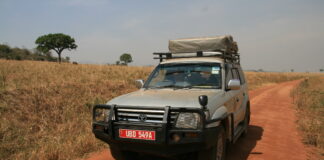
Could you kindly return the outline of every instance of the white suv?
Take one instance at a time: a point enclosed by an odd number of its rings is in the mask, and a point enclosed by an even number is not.
[[[250,118],[250,105],[247,86],[240,64],[237,46],[230,36],[208,38],[184,39],[170,41],[169,47],[171,52],[165,53],[154,53],[156,59],[160,59],[160,63],[154,70],[145,82],[141,80],[136,80],[139,90],[134,92],[117,97],[102,105],[95,105],[93,112],[93,132],[96,137],[108,143],[115,159],[135,159],[141,155],[153,155],[176,158],[209,160],[225,160],[225,149],[227,143],[234,143],[242,134],[246,134]]]

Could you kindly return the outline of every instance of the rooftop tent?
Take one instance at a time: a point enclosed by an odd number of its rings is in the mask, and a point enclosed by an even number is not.
[[[179,53],[194,53],[199,51],[206,52],[216,52],[214,51],[223,52],[229,54],[237,54],[238,50],[238,48],[237,44],[230,35],[226,35],[224,36],[207,37],[195,38],[189,38],[183,39],[169,40],[169,51],[174,54]]]

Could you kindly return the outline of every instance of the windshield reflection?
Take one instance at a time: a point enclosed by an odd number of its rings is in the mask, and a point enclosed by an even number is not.
[[[221,89],[221,69],[219,63],[208,63],[198,64],[194,64],[162,64],[157,67],[153,72],[146,83],[144,87],[147,88],[174,88],[178,89],[185,88],[200,88]]]

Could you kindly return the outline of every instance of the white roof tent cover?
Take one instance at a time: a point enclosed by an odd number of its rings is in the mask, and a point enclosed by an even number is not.
[[[207,37],[195,38],[179,39],[173,40],[169,40],[169,48],[170,52],[174,54],[179,53],[193,53],[201,51],[204,52],[223,52],[229,54],[237,54],[238,50],[238,48],[237,44],[230,35],[227,35],[223,36]]]

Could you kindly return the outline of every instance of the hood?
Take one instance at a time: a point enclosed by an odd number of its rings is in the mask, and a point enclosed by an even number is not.
[[[167,106],[176,107],[197,108],[201,107],[198,100],[198,96],[203,95],[207,95],[209,102],[211,101],[224,91],[220,90],[216,90],[198,89],[152,89],[147,90],[141,89],[140,90],[114,98],[106,104],[112,104],[130,106],[153,106],[162,107]]]

